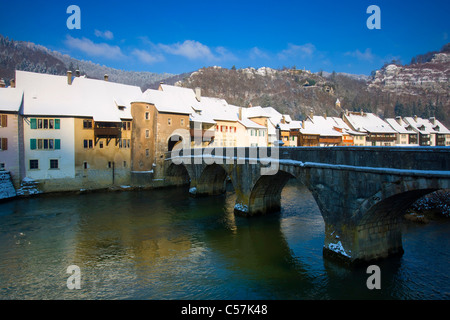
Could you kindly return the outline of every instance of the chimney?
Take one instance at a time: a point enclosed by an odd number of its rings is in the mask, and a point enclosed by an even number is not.
[[[435,125],[435,117],[430,117],[429,121],[434,125]]]
[[[239,107],[239,120],[242,120],[242,107]]]
[[[302,120],[302,129],[305,129],[305,120]]]
[[[401,125],[402,125],[402,117],[401,116],[397,116],[395,119],[398,124]]]
[[[253,106],[251,105],[253,104],[249,103],[248,108],[251,108]]]
[[[345,109],[345,115],[348,116],[349,114],[349,113],[348,109]]]
[[[314,118],[314,112],[312,108],[310,111],[309,117],[312,119]]]
[[[104,81],[108,81],[108,77],[109,78],[107,73],[106,75],[105,73],[104,77]]]
[[[77,70],[76,69],[75,74],[76,77],[80,77],[80,72],[81,71]]]
[[[360,115],[363,116],[364,114],[363,109],[360,110]]]
[[[1,79],[0,80],[0,88],[5,88],[6,86],[6,84],[3,78]]]
[[[282,124],[285,124],[285,117],[283,114],[281,121]]]
[[[414,115],[414,121],[417,122],[418,116],[416,115]]]
[[[196,87],[195,90],[195,94],[197,101],[199,101],[200,103],[201,99],[201,89],[200,87]]]
[[[71,71],[67,71],[67,79],[68,85],[71,85],[72,83],[72,73]]]
[[[11,79],[10,82],[10,86],[11,88],[15,88],[15,79]]]
[[[325,113],[324,112],[323,116],[326,121],[327,118],[327,114]]]

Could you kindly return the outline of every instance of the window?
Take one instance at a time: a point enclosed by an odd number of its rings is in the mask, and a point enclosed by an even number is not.
[[[127,166],[127,162],[125,161],[123,161],[123,167],[126,168]]]
[[[58,159],[50,159],[50,169],[58,169],[59,167]]]
[[[7,138],[0,138],[0,150],[7,150],[7,145],[8,143]]]
[[[172,122],[172,119],[170,118],[168,118],[168,125],[170,126]]]
[[[5,169],[5,163],[0,163],[0,171],[4,171]]]
[[[129,121],[123,121],[122,124],[122,130],[131,130],[131,122]]]
[[[147,157],[149,157],[150,154],[149,149],[147,149],[145,150],[146,156]]]
[[[40,150],[59,150],[60,148],[60,139],[30,139],[30,149],[33,150],[37,149]]]
[[[184,119],[180,119],[180,125],[183,126],[184,126]]]
[[[103,141],[99,142],[99,147],[102,148],[103,148]]]
[[[83,129],[92,129],[92,120],[83,120]]]
[[[85,139],[83,143],[83,145],[85,149],[89,149],[93,148],[93,140],[91,139]]]
[[[33,169],[39,169],[39,164],[38,160],[36,160],[32,159],[34,160],[29,160],[29,166],[30,170]]]
[[[150,112],[145,112],[145,120],[149,120],[150,118]]]
[[[0,120],[0,127],[7,127],[7,115],[1,115]]]
[[[30,128],[33,129],[60,129],[60,119],[41,119],[31,118],[30,121]]]
[[[131,139],[119,139],[119,148],[130,148],[130,143]]]
[[[147,129],[145,132],[145,137],[148,138],[150,137],[150,131]]]
[[[83,167],[84,169],[88,169],[88,164],[85,160],[83,163]]]

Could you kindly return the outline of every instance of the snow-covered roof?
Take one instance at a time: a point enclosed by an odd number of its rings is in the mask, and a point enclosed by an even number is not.
[[[193,111],[191,104],[187,103],[185,98],[184,100],[181,95],[171,92],[151,89],[147,89],[141,96],[139,99],[135,100],[135,102],[143,102],[153,104],[159,112],[175,113],[182,114],[191,114]]]
[[[344,116],[348,121],[353,129],[361,132],[376,133],[396,133],[394,129],[392,129],[390,125],[374,114],[372,113],[350,113],[348,114],[344,114]]]
[[[123,119],[131,119],[131,102],[142,94],[141,89],[136,86],[125,85],[102,80],[90,79],[83,77],[72,77],[72,84],[69,85],[67,76],[62,76],[36,73],[21,71],[16,71],[16,88],[24,91],[24,106],[23,111],[24,115],[59,116],[70,116],[93,117],[94,121],[113,122],[119,122]]]
[[[405,128],[409,125],[400,118],[397,122],[397,119],[392,118],[388,118],[384,120],[397,132],[401,134],[405,134],[412,133]],[[400,122],[400,123],[398,122],[399,120]]]
[[[338,136],[336,137],[342,136],[342,133],[334,129],[337,125],[332,117],[314,116],[309,116],[304,122],[304,128],[301,128],[300,131],[303,134],[318,134],[322,136]]]
[[[450,134],[450,131],[440,122],[436,119],[425,119],[418,117],[405,117],[404,119],[406,123],[408,123],[412,127],[414,131],[419,132],[423,134],[439,133],[444,134]]]
[[[238,107],[234,106],[228,104],[226,100],[218,98],[206,97],[202,97],[200,102],[202,107],[202,114],[203,112],[211,118],[217,121],[229,121],[234,122],[239,120],[239,111]]]
[[[342,133],[346,133],[352,135],[366,135],[366,133],[362,133],[357,131],[352,130],[348,125],[342,118],[336,117],[332,117],[336,124],[336,128],[338,128],[342,130]]]
[[[247,118],[243,118],[242,120],[238,120],[241,124],[247,128],[256,129],[267,129],[266,127],[259,124]]]
[[[22,103],[23,99],[23,90],[17,88],[13,88],[7,87],[9,88],[0,88],[0,111],[13,112],[18,112]]]

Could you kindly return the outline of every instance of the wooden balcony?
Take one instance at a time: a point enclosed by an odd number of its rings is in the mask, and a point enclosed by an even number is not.
[[[368,135],[370,136],[366,136],[366,141],[371,142],[378,142],[382,141],[389,142],[395,142],[396,140],[396,136],[394,135],[388,135],[384,136],[380,135]]]
[[[121,131],[120,127],[94,127],[94,135],[97,137],[110,137],[115,138],[120,137],[121,133]]]
[[[340,144],[342,142],[342,138],[340,137],[320,137],[319,139],[319,143],[334,144]]]

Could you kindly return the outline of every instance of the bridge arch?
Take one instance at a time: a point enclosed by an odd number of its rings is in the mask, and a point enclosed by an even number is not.
[[[182,164],[177,164],[171,163],[167,169],[165,173],[165,179],[169,181],[171,185],[179,186],[184,185],[189,185],[191,180],[191,176],[188,171],[186,167]]]
[[[288,181],[292,178],[296,178],[293,174],[280,170],[274,175],[262,175],[254,185],[251,191],[249,199],[249,211],[251,215],[264,214],[271,212],[275,212],[281,210],[281,192]]]
[[[214,163],[204,167],[199,176],[196,182],[195,191],[190,193],[196,196],[211,195],[217,195],[222,194],[226,192],[226,185],[229,175],[226,169],[222,166],[218,164]]]

